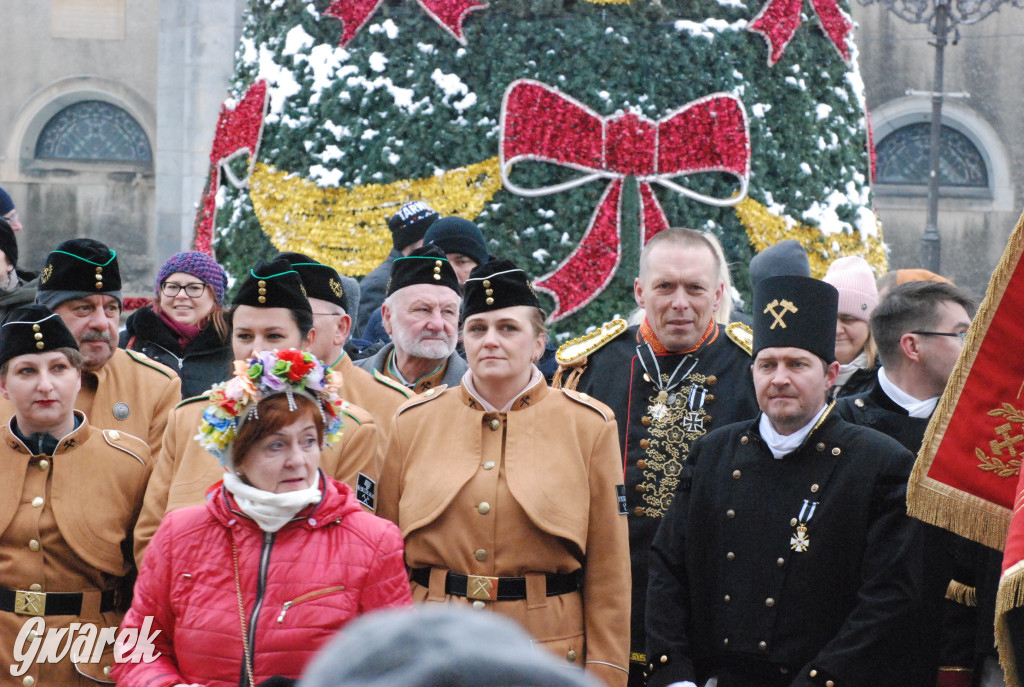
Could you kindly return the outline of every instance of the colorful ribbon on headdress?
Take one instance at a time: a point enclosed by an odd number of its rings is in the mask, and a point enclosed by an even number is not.
[[[479,0],[417,0],[424,11],[430,16],[446,31],[462,44],[468,44],[463,34],[462,23],[468,13],[477,10],[487,8],[487,3]],[[324,12],[324,16],[332,17],[340,20],[343,25],[343,31],[339,46],[343,47],[350,42],[383,2],[383,0],[335,0]]]
[[[749,30],[762,35],[768,44],[770,52],[768,60],[769,65],[774,65],[783,55],[787,46],[802,22],[801,13],[804,0],[769,0],[749,25]],[[844,60],[850,60],[850,53],[846,38],[854,28],[853,22],[839,6],[837,0],[810,0],[824,31]]]
[[[608,285],[621,259],[620,226],[621,195],[624,178],[631,174],[639,181],[641,235],[643,243],[670,225],[653,191],[651,183],[714,206],[733,206],[745,197],[749,179],[750,147],[746,114],[741,102],[734,96],[718,93],[693,101],[657,121],[631,113],[602,117],[581,103],[540,82],[523,79],[511,83],[504,96],[501,114],[500,169],[505,189],[528,198],[554,194],[604,178],[610,181],[578,246],[554,271],[535,281],[534,286],[551,294],[557,302],[550,319],[555,322],[584,307]],[[565,182],[539,188],[521,188],[508,179],[512,165],[525,160],[541,161],[579,170],[584,175]],[[741,188],[727,199],[708,196],[679,185],[673,178],[703,172],[725,172],[735,176]]]

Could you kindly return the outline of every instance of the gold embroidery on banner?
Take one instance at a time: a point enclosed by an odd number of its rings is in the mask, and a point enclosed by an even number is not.
[[[1001,408],[990,410],[987,414],[993,417],[1002,417],[1006,419],[1006,423],[994,428],[996,439],[990,440],[989,445],[992,455],[988,455],[981,448],[975,447],[975,453],[979,463],[978,468],[1002,478],[1011,478],[1019,476],[1021,467],[1021,456],[1024,451],[1019,452],[1017,447],[1024,442],[1024,413],[1008,403],[1003,403]],[[1014,431],[1014,424],[1019,426]],[[1003,457],[1010,458],[1004,462]]]
[[[646,466],[642,473],[642,516],[660,518],[668,509],[678,488],[685,463],[694,442],[710,430],[710,417],[702,406],[692,411],[689,406],[690,393],[700,394],[702,388],[706,388],[707,378],[705,374],[693,373],[685,378],[684,382],[674,393],[676,399],[660,398],[656,392],[647,398],[653,421],[647,429],[649,438],[645,451]],[[662,374],[662,382],[667,384],[669,374]]]

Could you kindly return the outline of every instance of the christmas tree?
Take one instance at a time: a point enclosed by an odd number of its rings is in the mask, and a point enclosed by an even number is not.
[[[557,332],[571,334],[633,309],[632,286],[642,241],[669,225],[713,231],[724,247],[738,285],[746,286],[746,266],[753,253],[788,237],[806,246],[816,277],[841,255],[860,254],[884,271],[884,247],[870,200],[871,151],[864,98],[846,0],[425,0],[250,0],[229,98],[223,107],[211,156],[210,180],[196,221],[196,247],[214,253],[234,276],[279,250],[299,250],[356,277],[379,265],[392,247],[385,220],[406,200],[423,199],[442,214],[456,214],[479,223],[492,254],[511,259],[532,275]]]

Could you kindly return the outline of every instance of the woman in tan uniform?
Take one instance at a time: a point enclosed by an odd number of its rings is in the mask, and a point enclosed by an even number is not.
[[[457,388],[433,388],[405,403],[397,414],[387,444],[377,513],[397,523],[404,537],[414,601],[459,603],[499,612],[519,622],[541,646],[582,667],[608,685],[625,686],[627,681],[630,580],[626,518],[617,504],[622,472],[615,422],[610,408],[580,393],[549,388],[535,364],[545,348],[544,314],[524,272],[508,261],[498,259],[475,269],[466,283],[463,304],[463,335],[470,369]]]
[[[125,555],[151,468],[149,448],[142,440],[123,432],[93,428],[83,413],[72,408],[81,384],[82,358],[75,340],[59,316],[40,304],[14,310],[0,332],[0,393],[13,404],[14,414],[0,431],[0,480],[5,492],[0,507],[0,684],[33,687],[45,685],[86,685],[107,682],[114,662],[112,638],[104,650],[97,636],[117,628],[130,599],[130,583],[134,569],[130,555]]]

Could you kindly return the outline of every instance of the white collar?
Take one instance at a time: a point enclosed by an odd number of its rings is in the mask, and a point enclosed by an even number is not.
[[[881,388],[890,399],[907,411],[910,417],[921,418],[926,418],[930,417],[936,406],[939,396],[921,400],[905,392],[888,379],[883,366],[878,372],[878,381]]]
[[[761,436],[776,459],[780,459],[800,446],[812,430],[829,406],[826,404],[804,427],[789,435],[783,435],[778,433],[767,416],[762,411],[759,422],[759,429]]]

